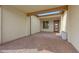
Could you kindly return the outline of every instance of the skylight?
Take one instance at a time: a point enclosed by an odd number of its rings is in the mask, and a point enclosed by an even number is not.
[[[41,14],[37,14],[37,16],[43,16],[55,14],[61,13],[63,11],[52,11],[54,12],[50,12]]]

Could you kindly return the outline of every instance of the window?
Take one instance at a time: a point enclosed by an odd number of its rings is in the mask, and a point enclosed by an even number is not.
[[[48,26],[49,22],[47,21],[43,21],[43,29],[48,29],[49,28],[49,24]]]

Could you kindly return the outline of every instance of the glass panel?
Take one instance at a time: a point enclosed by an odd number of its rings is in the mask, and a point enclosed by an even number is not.
[[[41,14],[37,14],[37,16],[42,16],[54,14],[57,14],[62,12],[62,10],[58,11],[49,12]]]

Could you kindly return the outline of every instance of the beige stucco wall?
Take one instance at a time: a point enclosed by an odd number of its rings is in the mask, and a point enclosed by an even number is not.
[[[26,36],[30,35],[30,16],[26,16]]]
[[[75,48],[79,51],[79,6],[69,6],[68,10],[69,8],[68,12],[67,25],[67,29],[68,37],[68,41],[73,44]]]
[[[2,8],[4,8],[2,9],[2,40],[4,44],[5,42],[11,41],[21,37],[30,35],[30,17],[25,15],[27,15],[15,8],[13,8],[11,6],[3,6]],[[34,33],[40,32],[40,21],[39,18],[35,16],[31,16],[31,34],[34,34]],[[1,24],[1,19],[0,19],[0,24]],[[0,32],[1,32],[1,27],[0,27]],[[1,37],[0,37],[0,41],[1,41]],[[1,33],[0,36],[1,36]],[[1,25],[0,25],[1,26]]]
[[[0,45],[1,43],[1,6],[0,8]]]
[[[3,43],[6,42],[19,38],[25,36],[26,35],[25,31],[26,33],[26,24],[25,19],[26,21],[26,15],[22,12],[16,9],[9,6],[3,6],[3,10],[2,14],[3,12],[2,18],[3,16],[2,23],[2,27],[3,31],[2,29],[2,35]]]
[[[36,16],[31,16],[31,34],[32,34],[40,32],[40,21],[38,17]]]
[[[67,22],[67,12],[66,10],[62,16],[61,14],[61,18],[60,27],[60,34],[62,31],[66,32],[66,28]]]

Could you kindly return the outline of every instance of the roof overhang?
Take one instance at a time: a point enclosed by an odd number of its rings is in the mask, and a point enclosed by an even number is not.
[[[45,10],[38,11],[29,13],[27,13],[27,16],[36,15],[37,17],[37,14],[41,14],[49,12],[60,11],[62,10],[63,12],[57,14],[63,14],[64,12],[64,11],[68,10],[68,6],[66,5],[64,6],[62,6],[58,7]],[[48,16],[48,15],[47,14],[47,16]]]

